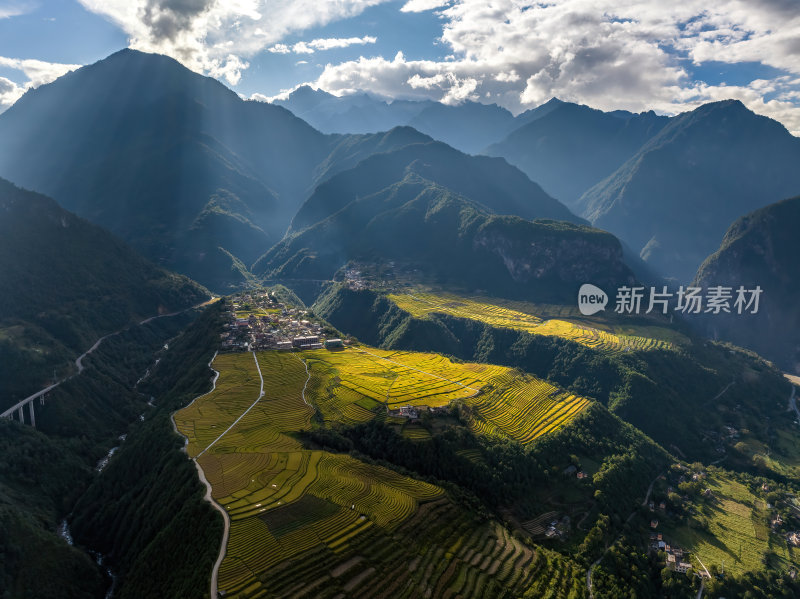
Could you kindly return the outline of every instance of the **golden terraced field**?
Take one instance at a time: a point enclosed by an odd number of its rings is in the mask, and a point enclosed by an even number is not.
[[[358,460],[350,456],[305,448],[297,434],[310,429],[316,408],[326,421],[363,422],[389,408],[404,405],[442,406],[457,398],[471,407],[473,430],[479,433],[504,434],[525,442],[562,425],[586,406],[586,400],[574,398],[545,383],[499,366],[455,363],[437,354],[386,351],[363,347],[334,352],[323,350],[298,353],[275,352],[220,354],[212,365],[220,373],[215,389],[175,414],[176,428],[187,437],[187,453],[196,458],[212,487],[212,496],[227,512],[231,520],[230,539],[219,573],[219,589],[231,597],[392,597],[455,596],[451,589],[479,591],[489,598],[504,588],[516,593],[535,584],[568,584],[564,569],[573,568],[558,557],[523,546],[495,523],[481,523],[448,500],[440,488]],[[387,576],[398,563],[414,565],[390,580],[395,591],[386,595]],[[427,438],[425,429],[408,428],[407,437],[422,441]],[[414,530],[424,522],[426,533],[422,538]],[[263,376],[263,398],[258,368]]]
[[[392,294],[388,296],[400,308],[418,318],[425,318],[432,314],[444,314],[454,317],[480,321],[494,327],[521,330],[531,334],[561,337],[602,351],[617,352],[640,350],[667,349],[673,347],[673,341],[681,341],[680,335],[660,327],[638,327],[654,337],[609,331],[559,318],[544,319],[534,314],[535,305],[481,297],[471,298],[447,294],[438,294],[423,292]]]

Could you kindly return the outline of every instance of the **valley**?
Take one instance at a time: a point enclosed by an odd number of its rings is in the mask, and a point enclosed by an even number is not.
[[[424,98],[448,78],[412,78],[415,99],[378,97],[353,89],[340,96],[303,84],[270,99],[223,85],[208,65],[129,48],[29,88],[0,116],[0,185],[0,597],[12,599],[135,599],[164,596],[176,599],[457,599],[788,598],[800,595],[800,418],[796,398],[800,356],[796,230],[800,220],[799,142],[784,124],[731,99],[691,100],[683,112],[603,110],[549,96],[516,112],[470,95],[439,102]],[[762,290],[760,310],[678,313],[615,310],[613,289],[688,287]],[[366,37],[272,45],[271,60],[324,59],[322,52],[378,42]],[[166,4],[134,11],[166,27],[176,12]],[[399,12],[451,15],[462,3],[415,10],[411,1]],[[223,68],[231,78],[249,65],[228,61]],[[492,79],[501,87],[515,82],[515,70]],[[592,285],[591,309],[576,297]]]

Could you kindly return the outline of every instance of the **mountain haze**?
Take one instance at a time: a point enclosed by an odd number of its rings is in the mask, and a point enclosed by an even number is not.
[[[197,75],[170,58],[125,49],[104,60],[65,75],[54,82],[27,92],[14,106],[0,116],[0,174],[19,184],[52,196],[65,207],[117,233],[149,257],[219,289],[245,280],[241,270],[280,237],[304,194],[316,165],[326,157],[333,141],[281,107],[255,102],[246,102],[214,79]]]
[[[737,288],[754,289],[758,285],[763,289],[757,314],[724,314],[709,316],[702,321],[708,333],[754,350],[790,371],[800,375],[800,305],[797,300],[800,295],[799,264],[800,254],[797,233],[800,228],[800,196],[764,207],[737,220],[728,230],[719,249],[705,260],[695,277],[695,284],[706,288],[719,285],[733,288],[734,297]]]
[[[334,213],[354,199],[372,194],[404,178],[407,173],[412,172],[468,198],[496,214],[516,215],[526,219],[543,218],[581,223],[586,222],[572,214],[563,204],[548,195],[520,171],[499,158],[467,155],[440,142],[429,141],[405,146],[391,152],[375,153],[352,168],[339,173],[320,184],[300,208],[292,221],[291,230],[298,231]],[[393,129],[395,135],[405,134],[404,138],[413,138],[419,135],[412,129]]]
[[[314,90],[307,86],[301,86],[283,100],[275,100],[275,104],[285,107],[321,131],[328,133],[372,133],[407,125],[462,151],[475,154],[479,152],[488,145],[503,138],[505,134],[520,125],[509,111],[495,104],[491,105],[468,101],[461,104],[452,106],[429,100],[397,100],[389,101],[364,93],[338,97],[321,90]],[[535,113],[531,110],[526,119],[535,117]]]
[[[589,188],[609,175],[627,160],[648,140],[662,129],[669,119],[649,112],[639,114],[623,113],[607,113],[578,104],[561,103],[527,124],[516,129],[501,141],[490,146],[485,152],[492,156],[501,156],[519,168],[551,194],[571,207],[575,207],[578,199]]]
[[[729,100],[704,105],[693,111],[672,118],[666,126],[615,172],[586,192],[578,202],[578,211],[595,225],[621,237],[652,267],[664,275],[686,282],[691,280],[699,265],[715,248],[732,221],[756,208],[797,194],[800,189],[800,139],[793,136],[778,122],[751,112],[739,101]]]

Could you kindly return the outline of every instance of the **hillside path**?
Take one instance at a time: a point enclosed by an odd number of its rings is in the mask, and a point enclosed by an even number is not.
[[[260,380],[260,389],[259,394],[255,401],[224,431],[196,456],[195,459],[199,458],[240,422],[259,402],[265,396],[264,387],[264,380],[257,357],[254,351],[250,352],[252,354],[256,365]]]
[[[593,572],[596,566],[601,562],[612,546],[618,542],[622,537],[624,533],[620,533],[620,535],[610,544],[606,547],[603,553],[590,567],[587,572],[586,579],[587,588],[589,592],[590,599],[594,599],[592,580]],[[646,506],[653,489],[654,485],[660,476],[665,473],[661,472],[650,483],[641,506]],[[628,517],[623,525],[623,529],[635,515],[637,510],[634,510]]]

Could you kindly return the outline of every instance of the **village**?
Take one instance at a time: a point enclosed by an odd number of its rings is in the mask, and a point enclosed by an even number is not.
[[[689,522],[702,536],[709,526],[708,517],[716,518],[715,513],[722,514],[722,518],[727,517],[721,507],[727,499],[725,493],[730,493],[729,481],[720,485],[721,479],[696,462],[688,467],[682,464],[674,464],[669,472],[659,476],[653,489],[657,499],[647,501],[647,507],[650,513],[649,530],[649,549],[662,555],[666,567],[678,573],[685,573],[690,570],[700,577],[724,576],[724,563],[721,572],[710,564],[708,570],[699,556],[680,546],[673,537],[687,532],[678,533]],[[788,513],[800,514],[800,510],[794,506],[795,499],[793,495],[786,495],[779,501],[781,508],[763,499],[755,499],[762,507],[760,512],[753,512],[753,517],[764,517],[767,534],[784,537],[788,546],[800,547],[800,531],[787,531],[785,515],[789,506]],[[773,490],[767,481],[751,487],[753,493],[757,493],[756,497],[765,497]],[[793,579],[796,573],[792,568],[789,574]],[[729,527],[733,527],[733,522],[726,522]],[[796,518],[790,516],[789,520],[796,522]]]
[[[310,310],[292,306],[280,300],[274,292],[263,289],[240,293],[230,298],[230,308],[227,314],[229,320],[226,331],[221,334],[221,351],[241,351],[274,350],[284,351],[321,349],[338,350],[350,344],[350,340],[344,340],[314,316]]]

